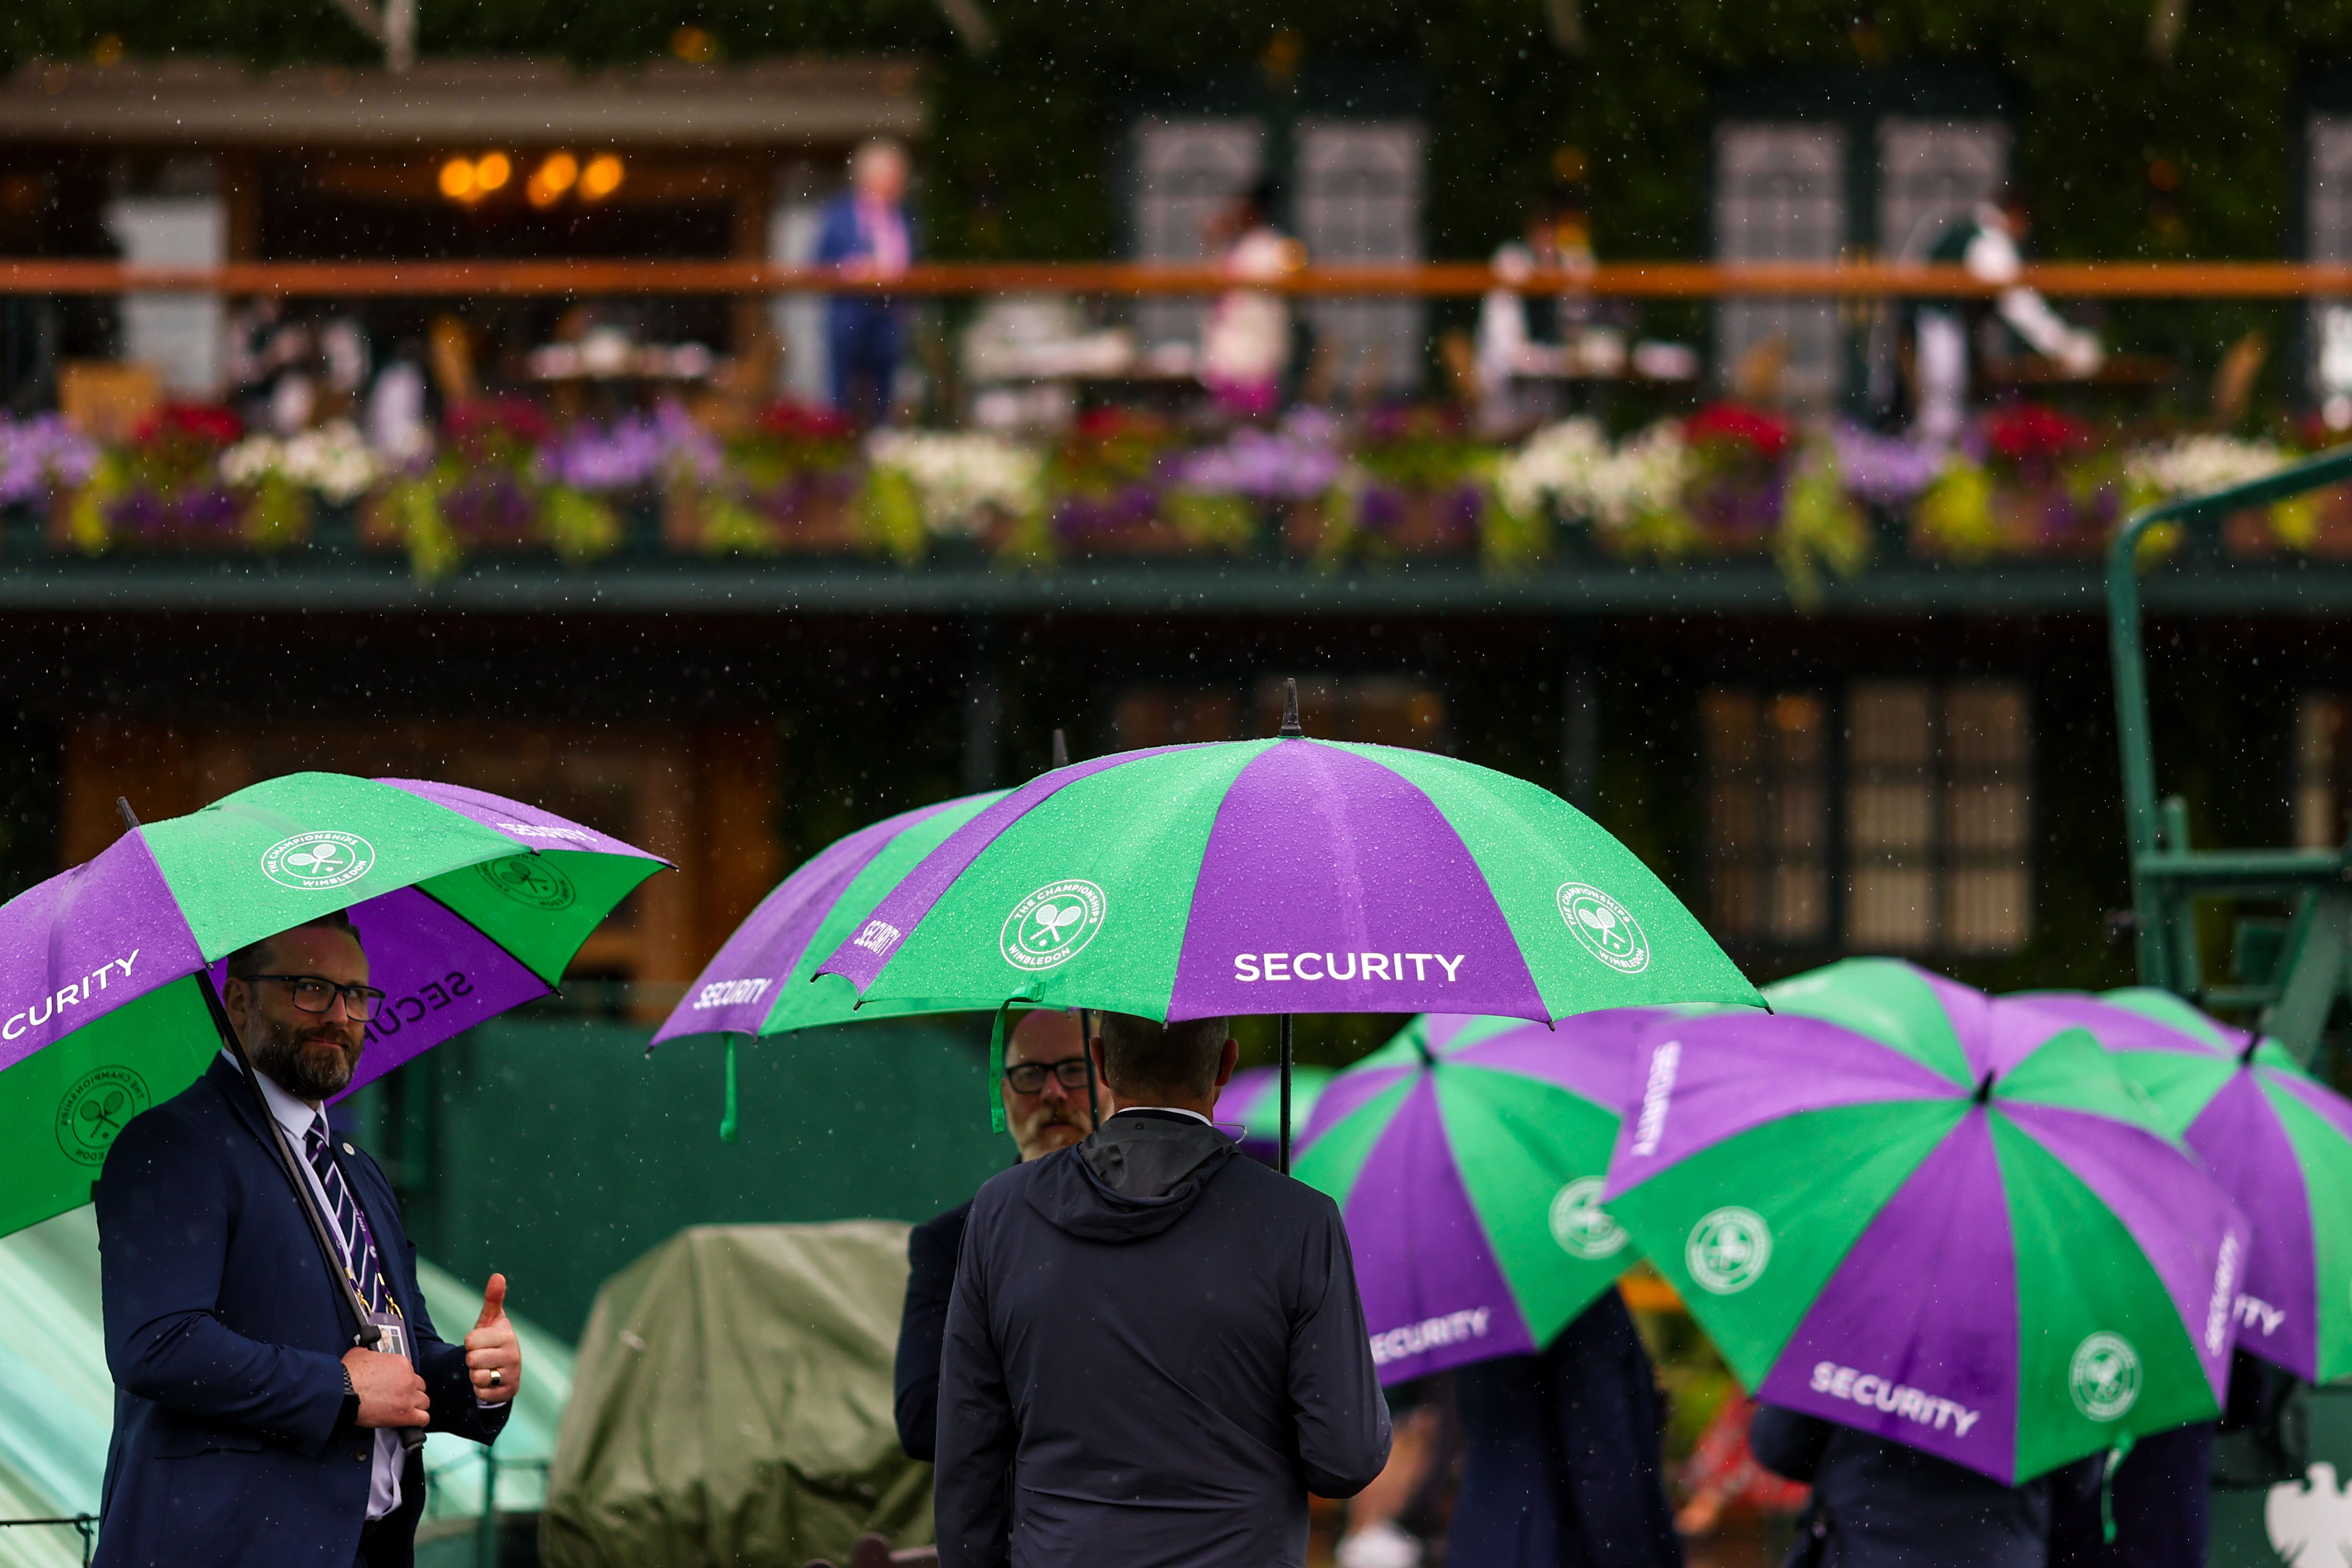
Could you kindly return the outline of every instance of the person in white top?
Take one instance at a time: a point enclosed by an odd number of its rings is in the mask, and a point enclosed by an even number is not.
[[[2056,363],[2068,376],[2084,379],[2096,372],[2105,354],[2097,335],[2067,324],[2038,292],[2017,283],[2023,268],[2019,246],[2030,229],[2030,213],[2021,199],[2011,196],[1979,205],[1968,218],[1947,228],[1927,255],[1928,262],[1960,265],[1973,279],[2000,287],[1993,314],[2032,350]],[[1948,447],[1958,438],[1965,422],[1970,376],[1969,314],[1946,302],[1921,306],[1915,321],[1914,376],[1917,390],[1919,436],[1932,446]]]
[[[1291,313],[1284,296],[1260,288],[1234,288],[1217,297],[1207,322],[1201,356],[1201,379],[1222,407],[1244,418],[1265,418],[1276,412],[1291,351]],[[1277,279],[1304,264],[1303,247],[1271,226],[1272,188],[1262,184],[1241,196],[1209,223],[1203,236],[1210,248],[1222,251],[1219,270],[1238,282],[1262,282]]]

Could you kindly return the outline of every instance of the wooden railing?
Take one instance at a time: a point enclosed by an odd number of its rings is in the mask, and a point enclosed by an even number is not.
[[[682,261],[579,260],[239,263],[215,268],[147,267],[103,261],[0,258],[0,295],[108,295],[141,291],[333,296],[766,295],[803,292],[939,296],[1038,292],[1129,295],[1204,295],[1234,287],[1234,280],[1208,267],[1122,263],[926,263],[888,282],[849,279],[829,269],[733,260]],[[1999,291],[1957,268],[1874,263],[1738,265],[1682,262],[1612,262],[1580,274],[1537,273],[1515,287],[1528,295],[1578,289],[1594,295],[1633,299],[1981,297]],[[2049,263],[2027,266],[2020,282],[2055,297],[2125,299],[2284,299],[2352,295],[2352,263],[2238,261]],[[1309,266],[1257,286],[1297,295],[1476,297],[1497,285],[1491,268],[1473,262],[1417,265]]]

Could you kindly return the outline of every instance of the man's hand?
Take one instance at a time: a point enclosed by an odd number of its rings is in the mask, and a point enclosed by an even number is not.
[[[486,1287],[481,1311],[475,1326],[464,1342],[470,1378],[478,1399],[487,1404],[500,1404],[512,1400],[519,1389],[522,1371],[519,1342],[503,1307],[507,1283],[502,1274],[493,1274]]]
[[[363,1427],[425,1427],[429,1422],[429,1403],[425,1381],[405,1357],[384,1353],[362,1345],[346,1352],[341,1361],[361,1400],[355,1425]]]

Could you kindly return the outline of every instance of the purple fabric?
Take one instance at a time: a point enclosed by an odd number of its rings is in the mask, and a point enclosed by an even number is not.
[[[1051,770],[995,802],[961,826],[929,854],[877,906],[872,918],[903,932],[910,931],[982,851],[1015,822],[1064,788],[1114,767],[1195,747],[1187,744],[1113,753]],[[867,989],[898,947],[879,952],[855,945],[854,937],[836,949],[815,972],[847,977],[861,994]]]
[[[1676,1016],[1664,1008],[1628,1007],[1579,1014],[1551,1027],[1532,1024],[1497,1034],[1446,1056],[1449,1061],[1497,1068],[1556,1085],[1622,1115],[1638,1099],[1634,1074],[1640,1048],[1649,1031]]]
[[[1168,1011],[1169,1020],[1241,1014],[1437,1011],[1548,1019],[1549,1016],[1482,871],[1444,816],[1418,787],[1367,757],[1310,742],[1291,740],[1269,746],[1243,768],[1219,805],[1195,887]]]
[[[2013,1247],[2002,1180],[1984,1111],[1977,1108],[1924,1159],[1870,1223],[1825,1285],[1759,1391],[1759,1397],[1908,1445],[2005,1481],[2012,1474],[2017,1423],[2015,1387],[2019,1327]]]
[[[2252,1301],[2238,1313],[2242,1347],[2309,1380],[2315,1380],[2318,1310],[2315,1247],[2308,1191],[2292,1145],[2253,1071],[2240,1068],[2186,1130],[2185,1142],[2205,1160],[2217,1180],[2246,1215],[2258,1217],[2245,1266],[2242,1292]]]
[[[366,901],[348,910],[368,954],[371,984],[387,994],[379,1014],[366,1027],[362,1058],[348,1094],[464,1030],[551,992],[536,973],[479,931],[415,888],[403,888]]]
[[[2106,1050],[2161,1052],[2215,1058],[2224,1053],[2209,1042],[2162,1023],[2145,1014],[2085,994],[2057,993],[2027,993],[2000,1001],[2000,1008],[2028,1007],[2087,1029]],[[2215,1021],[2212,1026],[2242,1048],[2252,1037]]]
[[[2155,1133],[2095,1114],[2004,1100],[1999,1110],[2081,1180],[2123,1223],[2164,1284],[2202,1361],[2217,1401],[2224,1397],[2231,1336],[2226,1330],[2249,1252],[2249,1227],[2225,1193],[2197,1163]],[[2216,1267],[2226,1236],[2234,1237],[2239,1263],[2221,1307],[2223,1331],[2217,1345],[2206,1332],[2215,1298]]]
[[[1325,1087],[1297,1141],[1294,1152],[1301,1152],[1339,1121],[1353,1113],[1404,1079],[1422,1070],[1420,1062],[1416,1059],[1377,1068],[1359,1068],[1340,1073]]]
[[[2326,1121],[2342,1136],[2352,1140],[2352,1103],[2335,1091],[2305,1076],[2265,1068],[2256,1068],[2254,1071],[2263,1083],[2275,1090],[2285,1093]]]
[[[541,809],[478,790],[429,781],[382,777],[374,782],[411,794],[507,836],[523,849],[566,849],[628,856],[650,859],[662,858],[620,840]]]
[[[1803,1111],[1885,1101],[1956,1100],[1966,1092],[1948,1078],[1887,1046],[1822,1020],[1797,1015],[1759,1016],[1701,1016],[1654,1027],[1643,1045],[1612,1164],[1604,1203],[1692,1154],[1752,1128]]]
[[[1461,1181],[1438,1110],[1433,1082],[1425,1076],[1412,1089],[1370,1153],[1344,1210],[1368,1326],[1381,1382],[1391,1384],[1496,1355],[1530,1352],[1535,1347]]]
[[[1993,1023],[1992,999],[1989,994],[1916,966],[1906,964],[1937,997],[1969,1062],[1971,1080],[1979,1079],[1986,1070],[2005,1071],[2031,1049],[2019,1050],[2017,1055],[2005,1061]]]
[[[808,944],[846,889],[897,837],[954,803],[951,799],[903,813],[862,828],[829,845],[775,888],[708,963],[653,1038],[653,1045],[684,1036],[722,1033],[757,1035],[776,1005],[778,989],[805,954]]]
[[[94,858],[42,883],[0,908],[0,1069],[6,1068],[101,1015],[204,967],[201,952],[141,833],[126,833]]]

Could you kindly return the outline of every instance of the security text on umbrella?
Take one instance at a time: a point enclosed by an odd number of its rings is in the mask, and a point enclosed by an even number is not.
[[[1414,982],[1427,981],[1431,964],[1443,972],[1442,983],[1454,984],[1466,955],[1447,956],[1430,952],[1369,952],[1236,953],[1234,978],[1236,982],[1350,981],[1358,979],[1403,982],[1408,963],[1412,966]]]
[[[1810,1386],[1815,1393],[1825,1393],[1832,1398],[1865,1405],[1942,1432],[1948,1422],[1956,1436],[1966,1437],[1982,1412],[1876,1375],[1823,1360],[1813,1367]]]
[[[0,1039],[16,1040],[31,1028],[38,1028],[70,1006],[90,1001],[96,993],[106,990],[110,976],[119,970],[122,978],[129,979],[140,950],[133,949],[128,957],[108,961],[86,976],[40,998],[0,1023]]]

